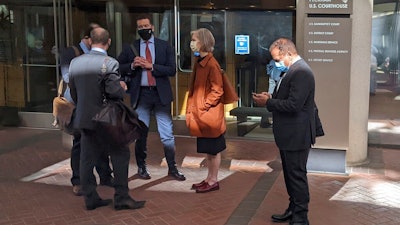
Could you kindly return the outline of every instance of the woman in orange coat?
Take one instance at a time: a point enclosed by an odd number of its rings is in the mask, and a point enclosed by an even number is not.
[[[226,146],[224,134],[226,130],[226,125],[224,115],[224,105],[220,101],[223,94],[223,80],[220,65],[214,57],[212,53],[214,49],[215,40],[212,34],[208,29],[202,28],[191,32],[191,40],[190,47],[196,57],[191,78],[191,82],[189,88],[189,94],[187,102],[186,117],[186,123],[192,135],[197,137],[197,152],[207,154],[208,175],[203,181],[192,185],[192,189],[196,189],[196,193],[203,193],[216,190],[219,190],[218,173],[221,161],[221,151],[225,150]]]

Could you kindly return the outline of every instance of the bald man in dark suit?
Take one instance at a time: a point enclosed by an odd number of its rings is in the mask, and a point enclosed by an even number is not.
[[[145,201],[135,201],[129,196],[128,179],[128,171],[130,156],[130,152],[128,146],[117,146],[113,143],[111,138],[103,138],[102,131],[92,119],[102,108],[103,102],[103,88],[106,96],[110,99],[122,100],[125,92],[126,84],[120,80],[119,71],[119,64],[114,58],[107,56],[107,51],[111,43],[108,31],[103,28],[96,28],[91,31],[90,35],[91,49],[89,53],[77,57],[72,60],[69,70],[70,82],[69,84],[72,98],[76,104],[76,113],[73,119],[73,125],[75,129],[81,130],[81,150],[80,173],[82,189],[87,210],[91,210],[108,205],[113,201],[110,199],[102,200],[96,190],[96,180],[93,174],[93,169],[100,156],[107,152],[110,156],[114,172],[114,207],[116,210],[127,209],[135,209],[144,207]],[[106,75],[109,76],[105,79],[103,87],[102,82]]]
[[[71,62],[74,58],[79,56],[83,54],[89,53],[90,49],[90,45],[89,41],[90,33],[94,28],[100,27],[101,26],[95,23],[90,23],[88,27],[85,31],[83,36],[80,42],[76,45],[67,47],[61,51],[60,58],[60,63],[62,78],[67,85],[69,82],[69,67]],[[72,190],[74,194],[78,196],[82,195],[81,187],[80,182],[80,164],[81,140],[81,136],[80,132],[75,131],[72,135],[73,135],[73,141],[71,151],[70,162],[72,173],[71,182],[73,186]],[[109,158],[107,154],[101,156],[95,167],[100,179],[100,185],[106,185],[112,187],[113,183],[112,171],[109,165]],[[68,101],[73,102],[70,94],[70,90],[68,86],[64,91],[64,96]]]

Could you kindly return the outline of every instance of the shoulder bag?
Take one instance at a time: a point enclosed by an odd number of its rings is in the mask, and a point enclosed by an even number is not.
[[[75,105],[67,100],[63,95],[64,94],[66,89],[67,83],[66,84],[62,78],[58,86],[58,94],[53,100],[53,112],[54,120],[52,124],[55,127],[57,127],[69,134],[73,134],[74,130],[73,131],[71,121],[73,113],[73,112],[75,108]],[[76,57],[80,56],[80,52],[78,48],[75,46],[71,46],[74,52]]]
[[[221,72],[223,80],[223,90],[224,92],[222,96],[220,101],[224,104],[228,104],[236,102],[239,99],[234,87],[233,86],[229,80],[227,76],[223,70],[221,68]]]
[[[53,100],[53,111],[54,121],[52,125],[59,128],[65,132],[71,134],[73,132],[70,125],[71,125],[71,120],[75,106],[74,104],[70,102],[64,97],[63,98],[63,94],[65,90],[65,83],[62,79],[59,84],[58,91],[58,96],[56,96]]]

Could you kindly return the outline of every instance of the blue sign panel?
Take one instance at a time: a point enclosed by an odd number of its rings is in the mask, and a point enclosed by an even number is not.
[[[249,35],[235,35],[235,54],[243,55],[245,54],[249,54],[250,52],[250,44]]]

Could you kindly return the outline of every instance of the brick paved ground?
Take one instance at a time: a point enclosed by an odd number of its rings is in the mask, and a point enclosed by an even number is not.
[[[260,141],[233,139],[228,139],[228,150],[224,152],[220,174],[222,190],[204,194],[197,194],[190,190],[190,185],[203,179],[207,171],[202,162],[203,156],[195,152],[195,139],[181,136],[177,137],[177,162],[188,179],[182,183],[165,177],[167,172],[159,139],[156,133],[150,134],[148,165],[153,176],[152,180],[139,180],[135,175],[136,167],[132,156],[130,170],[130,194],[136,199],[147,200],[146,207],[138,210],[115,211],[112,207],[104,207],[91,211],[85,211],[82,197],[72,195],[69,180],[71,172],[69,166],[69,150],[61,147],[61,133],[56,131],[15,128],[2,128],[0,134],[0,224],[28,225],[69,224],[94,225],[119,224],[170,225],[193,224],[218,225],[229,224],[250,225],[273,224],[269,218],[272,213],[285,211],[287,200],[277,149],[273,143]],[[348,168],[350,175],[309,174],[311,199],[309,216],[311,224],[316,225],[400,224],[400,177],[399,150],[374,146],[369,148],[370,164],[355,168]],[[103,198],[113,198],[113,189],[101,186],[97,189]]]

